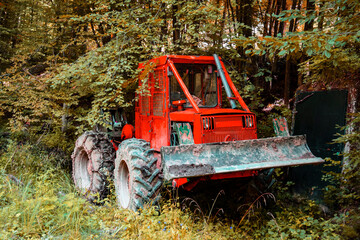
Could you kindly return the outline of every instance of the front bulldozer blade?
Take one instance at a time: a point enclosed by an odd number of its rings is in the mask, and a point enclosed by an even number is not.
[[[289,137],[280,137],[250,140],[215,143],[182,145],[176,146],[161,147],[161,152],[164,176],[166,180],[170,180],[176,178],[193,177],[250,170],[255,170],[279,167],[323,163],[322,159],[314,156],[307,145],[305,136],[291,136]]]

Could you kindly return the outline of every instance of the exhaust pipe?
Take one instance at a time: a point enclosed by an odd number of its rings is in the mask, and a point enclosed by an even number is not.
[[[233,98],[232,92],[228,83],[225,76],[224,71],[220,62],[219,58],[217,54],[213,54],[214,59],[223,85],[225,89],[225,91],[230,102],[231,108],[234,109],[237,107],[235,100],[231,99],[232,98]]]

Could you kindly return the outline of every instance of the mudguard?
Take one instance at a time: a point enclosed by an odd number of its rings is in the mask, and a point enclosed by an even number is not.
[[[324,163],[322,159],[314,156],[311,152],[307,144],[305,135],[299,136],[279,137],[259,139],[225,142],[201,144],[194,144],[162,147],[161,152],[163,172],[165,180],[169,180],[177,178],[194,177],[224,173],[237,172],[249,170],[256,170],[280,167]]]

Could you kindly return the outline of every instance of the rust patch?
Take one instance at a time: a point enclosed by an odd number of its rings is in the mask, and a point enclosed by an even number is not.
[[[199,176],[211,174],[215,174],[215,172],[214,167],[208,164],[185,164],[181,165],[175,165],[169,166],[168,171],[172,176],[179,176],[183,177],[194,176]]]
[[[294,146],[298,146],[304,143],[302,142],[305,140],[301,139],[295,139],[293,142]]]
[[[195,145],[194,149],[193,150],[193,156],[198,157],[199,157],[202,152],[203,152],[203,147],[200,145]]]
[[[306,153],[301,156],[297,158],[293,158],[295,159],[299,159],[314,158],[315,157],[311,152],[307,152],[309,153]]]

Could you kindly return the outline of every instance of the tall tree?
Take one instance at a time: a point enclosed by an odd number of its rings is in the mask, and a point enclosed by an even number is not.
[[[17,1],[2,0],[0,3],[0,75],[7,68],[11,65],[10,59],[14,52],[14,49],[18,41],[19,41],[17,33],[17,24],[16,11],[18,10],[19,6]]]
[[[299,29],[303,30],[292,32],[290,31],[281,37],[266,37],[262,39],[254,38],[239,39],[237,43],[246,48],[249,55],[265,55],[271,58],[275,56],[282,58],[288,56],[300,60],[301,64],[299,69],[302,74],[306,72],[304,82],[321,82],[326,85],[346,86],[349,82],[349,76],[353,76],[351,81],[354,82],[354,77],[358,75],[359,64],[360,66],[358,47],[359,49],[359,21],[358,14],[360,10],[360,4],[355,1],[319,1],[321,8],[315,11],[310,2],[308,9],[296,10],[293,9],[284,11],[277,16],[278,20],[286,23],[290,21],[290,25],[295,26],[296,22]],[[313,23],[316,18],[321,19],[322,24],[317,26]],[[252,47],[257,45],[257,50]],[[296,21],[291,25],[292,20]]]

